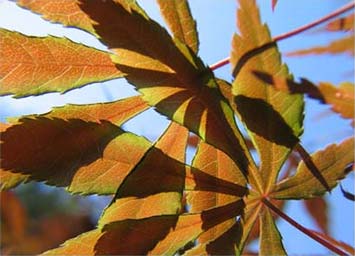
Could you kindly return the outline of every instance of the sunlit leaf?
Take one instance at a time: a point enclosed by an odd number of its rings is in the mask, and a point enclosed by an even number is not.
[[[203,142],[201,142],[198,147],[197,152],[192,163],[192,167],[197,169],[216,178],[215,187],[218,187],[218,179],[224,180],[240,186],[240,197],[244,196],[247,190],[242,188],[246,186],[246,180],[242,173],[235,164],[225,153]],[[198,190],[204,186],[199,187],[198,184],[200,180],[196,174],[196,182],[197,184],[194,190],[188,193],[188,202],[191,206],[190,212],[200,212],[203,210],[221,206],[237,199],[239,197],[222,193],[218,193],[211,191]]]
[[[283,249],[282,239],[281,235],[276,226],[273,218],[271,213],[269,209],[265,209],[260,215],[259,219],[260,221],[260,255],[286,255],[286,252],[284,248]]]
[[[182,42],[189,46],[195,53],[198,52],[198,47],[199,43],[198,40],[198,36],[196,28],[196,23],[193,19],[191,13],[187,0],[158,0],[161,12],[173,34],[177,38]]]
[[[340,179],[344,178],[345,175],[344,170],[348,165],[354,162],[354,138],[350,138],[337,145],[333,144],[325,149],[317,152],[312,155],[313,161],[327,181],[327,182],[331,188],[335,187]],[[324,187],[307,169],[303,161],[302,161],[298,167],[295,175],[282,181],[276,185],[274,192],[272,194],[272,198],[282,199],[293,198],[297,199],[308,198],[324,194],[326,191]]]
[[[126,79],[135,86],[143,94],[143,98],[159,112],[178,123],[183,125],[211,144],[222,150],[232,157],[243,170],[250,169],[250,162],[246,156],[246,147],[239,132],[236,128],[233,113],[218,91],[212,72],[202,64],[201,60],[196,56],[183,44],[173,40],[165,29],[155,22],[147,17],[136,4],[130,1],[118,0],[114,1],[110,0],[104,2],[81,0],[80,7],[97,23],[94,27],[104,43],[118,55],[113,59],[121,71],[127,74]]]
[[[197,238],[203,231],[207,230],[233,216],[238,215],[243,207],[243,202],[239,201],[228,205],[203,212],[201,214],[169,215],[157,216],[139,220],[124,220],[108,224],[103,229],[103,234],[98,241],[95,248],[98,254],[115,255],[144,255],[148,254],[153,255],[174,255],[178,249]]]
[[[286,93],[278,91],[256,78],[252,72],[256,70],[286,77],[289,77],[287,67],[281,63],[280,55],[278,51],[275,43],[273,43],[267,26],[261,23],[258,9],[255,0],[240,0],[238,14],[238,27],[240,34],[234,35],[232,46],[231,61],[235,78],[233,85],[232,92],[235,96],[234,101],[236,105],[237,113],[245,124],[261,159],[260,173],[263,178],[264,186],[264,191],[269,191],[275,182],[281,167],[289,153],[298,141],[298,137],[302,132],[303,110],[303,98],[299,95],[289,95]]]
[[[21,97],[31,95],[36,95],[48,92],[63,92],[86,85],[90,83],[103,81],[113,79],[123,75],[112,62],[109,53],[105,52],[76,43],[66,38],[60,38],[51,36],[45,37],[29,37],[16,32],[0,29],[0,57],[1,61],[0,72],[0,95],[13,94],[17,97]]]
[[[188,256],[199,255],[231,255],[235,254],[237,241],[239,238],[239,223],[236,222],[232,223],[229,219],[227,221],[220,224],[205,233],[209,233],[218,231],[225,230],[220,236],[216,236],[215,235],[216,239],[208,242],[209,243],[201,243],[186,252],[184,255]]]
[[[354,36],[352,35],[333,41],[327,45],[323,46],[317,46],[307,49],[299,50],[287,53],[286,55],[291,57],[296,56],[311,55],[332,54],[338,54],[342,53],[354,56],[354,43],[355,45]]]
[[[32,118],[41,117],[67,119],[65,120],[74,119],[80,119],[84,121],[91,122],[95,122],[100,123],[101,119],[102,120],[108,121],[118,126],[122,125],[124,123],[138,114],[148,109],[149,107],[146,102],[142,100],[140,96],[135,96],[123,99],[112,102],[105,103],[89,104],[84,105],[74,104],[68,104],[61,107],[55,107],[49,112],[45,114],[41,115],[30,115],[25,117]],[[9,118],[10,122],[15,123],[19,119],[13,118]]]
[[[243,251],[247,241],[250,233],[255,224],[258,219],[258,217],[262,208],[262,205],[259,199],[259,195],[255,194],[252,190],[251,192],[245,200],[245,206],[243,214],[241,216],[240,221],[240,225],[238,235],[241,237],[238,239],[237,248],[237,255],[243,255]]]
[[[82,255],[95,255],[95,251],[94,249],[96,242],[99,238],[101,234],[100,230],[96,229],[95,230],[89,231],[67,241],[59,247],[45,252],[43,255],[78,255],[78,251]]]
[[[327,24],[326,29],[328,31],[344,31],[353,30],[354,28],[354,13],[352,13],[348,15],[347,16],[338,18],[332,21]]]
[[[19,173],[15,173],[1,169],[0,170],[0,190],[7,190],[17,186],[28,179],[28,175],[23,174]]]
[[[36,13],[41,14],[43,18],[52,22],[57,22],[67,26],[80,28],[90,33],[95,35],[95,31],[93,27],[93,23],[85,12],[84,12],[79,8],[77,0],[58,0],[54,1],[40,0],[17,0],[17,4],[22,7],[30,10]]]
[[[1,136],[2,144],[2,169],[7,172],[9,171],[26,175],[30,175],[30,178],[58,186],[66,186],[70,192],[89,194],[93,193],[106,194],[113,194],[126,176],[139,161],[151,145],[146,139],[124,131],[105,119],[121,124],[148,107],[137,97],[133,97],[112,103],[85,105],[69,105],[64,107],[56,108],[50,113],[39,116],[31,116],[21,119],[4,131]]]
[[[173,122],[164,134],[153,147],[149,150],[144,158],[124,181],[117,191],[116,196],[113,202],[105,211],[99,222],[100,226],[116,221],[128,219],[141,219],[161,215],[176,214],[181,210],[182,194],[185,183],[185,166],[182,162],[184,161],[187,142],[188,133],[187,129]]]
[[[246,188],[242,188],[246,186],[246,181],[242,173],[229,157],[221,151],[203,142],[200,142],[192,166],[216,178],[215,182],[215,186],[218,187],[218,181],[225,180],[236,184],[240,186],[240,198],[246,193]],[[234,253],[235,242],[234,239],[227,239],[227,234],[223,239],[221,236],[235,225],[235,218],[232,218],[220,225],[219,225],[204,233],[198,238],[199,248],[190,251],[189,253],[201,253],[200,249],[208,254],[227,254]],[[228,194],[220,193],[212,191],[206,191],[200,190],[204,186],[196,186],[195,191],[189,191],[187,199],[190,206],[190,212],[200,212],[204,210],[213,208],[228,204],[239,199],[239,196]],[[196,174],[195,179],[197,183],[201,181]],[[226,243],[230,241],[230,245]]]
[[[333,110],[341,115],[345,118],[354,119],[354,84],[349,82],[345,82],[340,84],[339,86],[335,86],[329,83],[324,82],[320,82],[318,86],[314,84],[306,79],[301,78],[301,80],[299,83],[295,82],[291,79],[285,79],[284,77],[274,76],[266,73],[258,72],[253,72],[257,77],[263,81],[271,85],[278,90],[286,92],[293,94],[306,94],[311,98],[316,99],[323,103],[331,105]]]

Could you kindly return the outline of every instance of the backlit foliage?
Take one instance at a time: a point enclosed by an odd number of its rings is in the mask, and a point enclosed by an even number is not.
[[[301,145],[304,114],[304,94],[330,105],[345,118],[353,120],[354,112],[353,83],[344,83],[338,87],[323,82],[318,86],[308,82],[295,83],[267,27],[261,21],[255,0],[238,0],[237,31],[232,40],[231,59],[233,82],[229,83],[215,76],[213,72],[198,56],[199,44],[196,24],[186,0],[158,0],[159,7],[171,33],[149,17],[134,0],[18,0],[16,4],[41,15],[46,20],[80,28],[96,37],[112,51],[105,52],[62,38],[52,37],[30,37],[17,32],[0,29],[0,94],[22,97],[50,92],[64,92],[96,82],[124,77],[141,95],[107,103],[62,106],[42,115],[32,115],[9,119],[9,123],[1,124],[1,190],[8,190],[24,182],[35,181],[66,188],[69,193],[85,195],[112,195],[113,199],[103,212],[95,229],[69,240],[59,247],[44,253],[50,255],[82,254],[87,255],[173,255],[179,252],[187,255],[224,254],[244,254],[247,243],[259,237],[259,254],[264,255],[281,255],[286,254],[275,220],[279,217],[273,207],[282,209],[286,200],[312,199],[320,207],[327,208],[320,196],[333,189],[348,174],[354,160],[354,141],[352,137],[309,155]],[[171,121],[170,125],[154,144],[145,138],[124,130],[122,124],[151,107]],[[350,44],[340,43],[342,47],[315,48],[292,54],[354,52]],[[333,244],[340,250],[351,253],[353,249],[322,234],[308,231]],[[353,30],[352,16],[347,16],[344,27],[339,27],[335,21],[327,26],[328,30]],[[308,204],[309,213],[322,219],[319,223],[323,231],[327,231],[327,217]],[[197,149],[191,164],[187,164],[185,157],[186,147],[193,140]],[[235,122],[237,117],[248,131],[250,140],[244,137]],[[255,161],[250,152],[255,148],[261,162]],[[290,168],[281,174],[282,167],[288,164]],[[277,1],[271,1],[274,8]],[[296,166],[296,173],[290,172]]]

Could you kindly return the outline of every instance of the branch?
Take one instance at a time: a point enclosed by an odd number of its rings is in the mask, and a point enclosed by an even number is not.
[[[304,227],[300,224],[284,213],[275,206],[269,201],[265,198],[263,198],[262,201],[264,204],[266,206],[283,219],[296,228],[314,240],[321,244],[328,249],[333,252],[339,255],[347,255],[347,254],[327,241],[320,237],[312,231]]]
[[[277,42],[288,38],[301,33],[323,23],[340,15],[346,12],[352,10],[355,6],[355,2],[350,2],[352,3],[347,4],[331,13],[319,19],[308,24],[302,26],[286,33],[276,36],[272,39],[272,42]],[[230,61],[230,57],[228,57],[210,66],[210,69],[213,70],[217,69],[229,63]]]

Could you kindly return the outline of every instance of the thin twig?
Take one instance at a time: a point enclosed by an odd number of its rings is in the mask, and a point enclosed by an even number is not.
[[[288,38],[301,33],[323,23],[340,15],[346,12],[352,10],[355,6],[355,2],[350,2],[352,3],[347,4],[331,13],[319,19],[308,24],[302,26],[286,33],[276,36],[272,39],[272,42],[277,42]],[[213,70],[217,69],[229,63],[230,61],[230,57],[228,57],[210,66],[210,69]]]
[[[283,219],[296,228],[308,236],[324,246],[325,247],[331,251],[339,255],[347,255],[347,254],[327,241],[320,237],[316,234],[310,230],[304,227],[300,224],[284,213],[275,206],[268,200],[265,198],[263,198],[262,201],[264,204],[266,206]]]

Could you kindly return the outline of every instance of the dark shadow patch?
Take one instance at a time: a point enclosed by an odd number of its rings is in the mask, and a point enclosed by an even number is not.
[[[243,95],[239,95],[234,98],[236,105],[237,109],[242,119],[245,123],[249,130],[266,139],[274,143],[287,147],[291,149],[299,142],[298,138],[294,135],[293,131],[289,126],[284,120],[282,116],[269,104],[263,100],[247,97]]]
[[[9,128],[5,132],[1,133],[1,165],[3,169],[18,173],[29,174],[31,178],[40,181],[46,181],[49,185],[64,186],[69,186],[74,176],[78,169],[89,164],[102,157],[104,149],[111,140],[123,133],[123,130],[109,122],[105,121],[100,121],[102,123],[88,122],[78,119],[71,119],[67,120],[56,118],[51,119],[43,117],[35,118],[24,118],[20,120],[20,123]]]

